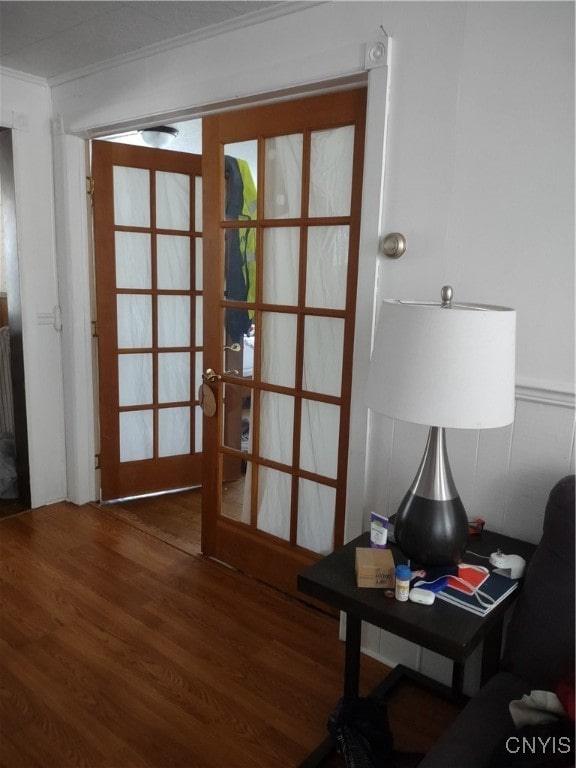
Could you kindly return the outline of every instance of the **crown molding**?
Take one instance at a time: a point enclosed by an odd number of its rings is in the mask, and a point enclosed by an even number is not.
[[[45,87],[49,87],[49,83],[47,79],[17,70],[14,70],[0,65],[0,76],[8,77],[32,84]]]
[[[128,63],[141,60],[151,56],[244,28],[266,22],[317,6],[325,4],[326,0],[320,0],[316,2],[303,2],[303,0],[284,0],[264,10],[252,11],[241,16],[203,28],[193,32],[171,38],[110,59],[52,77],[47,78],[47,82],[50,87],[55,87],[80,78],[85,77]]]

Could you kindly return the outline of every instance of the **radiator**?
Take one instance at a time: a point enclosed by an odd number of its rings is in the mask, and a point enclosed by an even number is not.
[[[0,434],[5,434],[14,435],[14,415],[10,359],[10,339],[8,326],[0,328]]]

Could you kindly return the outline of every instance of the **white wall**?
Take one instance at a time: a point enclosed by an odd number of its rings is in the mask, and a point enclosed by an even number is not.
[[[387,29],[397,44],[393,49],[389,136],[383,218],[385,231],[403,231],[409,244],[406,255],[397,261],[380,259],[378,298],[438,298],[441,285],[451,283],[459,300],[509,305],[517,309],[517,402],[515,423],[508,428],[478,432],[450,430],[448,447],[456,482],[470,518],[483,517],[491,529],[536,542],[540,539],[545,501],[554,481],[574,469],[574,300],[574,6],[566,3],[480,3],[458,4],[447,12],[453,23],[454,40],[438,42],[437,16],[443,13],[440,3],[390,4]],[[371,508],[393,514],[415,474],[426,440],[426,428],[372,416],[368,452],[365,516]],[[436,656],[367,627],[364,642],[385,658],[398,659],[449,680],[449,666]],[[473,664],[467,684],[472,691],[476,683]]]
[[[437,45],[434,21],[443,4],[390,4],[396,19],[389,27],[393,38],[396,33],[403,44],[394,48],[386,185],[384,199],[384,229],[405,232],[409,250],[399,261],[381,259],[378,298],[438,298],[443,283],[453,284],[457,300],[509,305],[517,309],[517,406],[514,426],[479,433],[454,431],[449,436],[449,451],[459,489],[471,516],[483,516],[492,528],[536,542],[540,536],[544,498],[554,481],[574,467],[574,291],[574,6],[567,3],[464,3],[445,11],[459,23],[452,45]],[[393,512],[416,470],[425,438],[424,429],[375,416],[372,420],[367,503]],[[401,71],[411,75],[400,82]]]
[[[24,349],[25,385],[27,410],[31,497],[33,507],[59,500],[66,497],[66,479],[64,449],[64,421],[62,381],[61,335],[44,315],[52,315],[58,302],[57,272],[55,259],[51,129],[50,118],[50,90],[41,82],[30,78],[14,77],[4,71],[0,73],[0,125],[12,129],[16,202],[17,229]]]
[[[574,292],[574,120],[574,4],[559,2],[337,2],[130,62],[53,87],[53,110],[62,118],[65,132],[88,137],[113,126],[142,124],[160,117],[199,114],[207,105],[244,103],[259,94],[364,72],[364,44],[381,39],[381,24],[391,38],[390,98],[384,193],[381,188],[383,78],[371,77],[360,286],[354,377],[353,443],[350,456],[349,535],[358,532],[370,507],[393,510],[414,472],[424,445],[422,429],[373,417],[368,442],[363,439],[368,415],[361,402],[369,357],[375,272],[378,266],[378,297],[435,298],[444,282],[453,284],[458,299],[510,305],[518,309],[518,399],[516,423],[509,429],[448,435],[455,478],[470,514],[483,516],[493,527],[535,541],[539,535],[544,499],[553,481],[574,467]],[[395,645],[387,635],[367,630],[366,641],[373,652],[427,669],[437,662],[405,643]],[[408,252],[399,261],[389,261],[377,255],[378,235],[401,230],[408,238]]]

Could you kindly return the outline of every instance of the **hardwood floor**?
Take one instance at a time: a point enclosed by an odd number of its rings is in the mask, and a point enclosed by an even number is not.
[[[64,502],[0,520],[0,563],[2,614],[0,625],[0,766],[8,768],[266,768],[296,766],[324,736],[326,719],[341,693],[343,645],[338,639],[338,624],[333,618],[199,555],[190,555],[93,506],[77,507]],[[406,687],[390,705],[390,719],[398,749],[424,752],[457,713],[451,705]],[[367,657],[362,664],[363,693],[373,687],[388,670]],[[416,713],[423,716],[421,724],[414,726]]]
[[[192,489],[173,493],[137,498],[109,503],[94,503],[95,507],[129,523],[137,528],[150,534],[190,554],[196,555],[201,553],[201,489]]]

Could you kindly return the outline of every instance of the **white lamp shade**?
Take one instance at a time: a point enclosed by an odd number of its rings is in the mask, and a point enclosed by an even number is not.
[[[514,421],[515,395],[515,311],[506,307],[455,305],[447,308],[432,304],[386,300],[382,305],[377,327],[367,386],[367,404],[374,410],[396,419],[433,426],[456,428],[490,428],[503,426]]]

